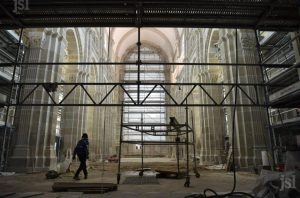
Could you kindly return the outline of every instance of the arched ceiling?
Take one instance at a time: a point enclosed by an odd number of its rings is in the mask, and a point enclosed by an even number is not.
[[[163,50],[163,53],[166,54],[168,60],[171,60],[173,58],[176,45],[178,41],[178,32],[176,28],[141,28],[141,44],[146,43]],[[113,28],[111,31],[111,37],[113,41],[112,46],[114,54],[117,60],[121,60],[123,56],[127,53],[127,50],[136,44],[138,40],[138,28]]]

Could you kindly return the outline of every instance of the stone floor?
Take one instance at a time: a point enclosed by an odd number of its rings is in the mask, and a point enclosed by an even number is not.
[[[45,177],[45,173],[17,174],[10,176],[0,176],[0,197],[6,193],[16,193],[7,197],[11,198],[32,197],[40,198],[45,197],[65,197],[69,198],[82,197],[116,197],[125,198],[138,197],[153,198],[160,197],[164,198],[173,197],[183,197],[192,193],[201,193],[206,188],[210,188],[215,190],[218,192],[227,192],[232,189],[233,181],[233,174],[220,170],[199,170],[201,175],[198,179],[191,173],[191,184],[189,188],[184,188],[185,179],[158,179],[159,184],[146,184],[140,185],[120,184],[117,191],[101,194],[85,194],[73,192],[57,193],[53,192],[51,187],[54,182],[62,181],[75,182],[103,182],[116,183],[117,163],[107,163],[104,165],[97,163],[90,165],[89,173],[89,177],[87,180],[73,181],[73,173],[68,173],[61,175],[58,179],[48,180]],[[257,176],[251,173],[243,172],[238,172],[237,177],[237,190],[250,192],[255,183]],[[155,164],[147,163],[145,167],[152,167],[156,165],[155,169],[171,170],[175,168],[174,164],[166,163]],[[122,163],[122,171],[134,170],[139,167],[139,163]],[[76,169],[76,164],[73,163],[72,167],[73,171]],[[181,166],[181,170],[185,170],[183,164]]]

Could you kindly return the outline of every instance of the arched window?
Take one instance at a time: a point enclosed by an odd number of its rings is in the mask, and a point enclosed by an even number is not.
[[[158,106],[144,107],[146,106],[140,107],[136,106],[130,107],[126,106],[128,107],[124,107],[124,123],[133,124],[166,124],[166,108]],[[164,65],[156,64],[154,65],[140,65],[140,76],[141,82],[149,83],[152,82],[165,82],[165,69]],[[164,62],[163,58],[157,51],[157,50],[146,47],[142,47],[140,55],[142,62],[156,62],[154,63]],[[144,104],[161,104],[165,103],[165,93],[161,87],[157,87],[149,96],[145,101]],[[126,65],[124,73],[124,81],[136,83],[138,74],[137,72],[138,68],[137,65]],[[124,129],[123,133],[124,137],[124,140],[141,140],[141,133],[128,129]],[[143,101],[153,87],[153,85],[144,85],[140,87],[140,101]],[[138,52],[136,48],[129,53],[125,59],[126,62],[136,62],[138,56]],[[137,85],[128,85],[125,90],[129,90],[129,93],[133,100],[137,101]],[[153,136],[144,134],[144,141],[154,140],[157,141],[161,140],[165,140],[165,136]],[[124,103],[132,103],[131,99],[124,93]],[[151,127],[143,127],[143,130],[151,130]],[[164,130],[162,126],[161,130]]]

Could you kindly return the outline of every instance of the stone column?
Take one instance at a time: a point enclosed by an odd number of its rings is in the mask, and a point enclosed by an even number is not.
[[[202,107],[194,107],[193,110],[194,126],[192,126],[194,131],[195,143],[196,152],[196,156],[201,156],[202,144],[203,143],[202,138],[203,135],[202,130],[201,124],[199,123],[201,118],[201,114],[200,109]],[[195,104],[199,104],[200,102],[200,92],[198,91],[194,91],[192,96],[194,105]],[[203,164],[203,159],[204,158],[200,157],[200,164]],[[198,75],[197,73],[196,75]]]
[[[45,156],[43,160],[45,160],[43,162],[45,166],[50,168],[51,169],[56,169],[56,162],[57,162],[54,145],[55,141],[56,131],[57,117],[58,107],[47,107],[47,112],[49,112],[49,114],[46,119],[44,123],[49,123],[49,125],[48,129],[45,134],[44,143],[43,156]],[[64,54],[64,50],[62,50],[62,42],[63,38],[61,34],[62,30],[57,28],[57,32],[53,33],[52,36],[52,41],[50,52],[50,57],[54,57],[50,59],[49,58],[49,62],[59,62],[61,58]],[[51,77],[47,79],[49,80],[47,81],[54,82],[60,82],[60,76],[58,75],[60,71],[60,66],[54,65],[50,65]],[[58,100],[59,93],[58,92],[54,94],[51,95],[56,99],[57,102]],[[47,102],[51,102],[49,98]]]
[[[53,149],[55,132],[55,127],[52,126],[57,122],[52,122],[56,114],[55,109],[48,107],[23,107],[18,110],[16,145],[14,151],[9,163],[10,169],[18,172],[47,170],[52,162],[56,160]],[[48,29],[35,29],[27,33],[28,34],[30,45],[29,47],[27,61],[30,62],[45,62],[52,61],[57,55],[56,47],[58,44],[57,34],[55,31]],[[56,82],[57,74],[57,69],[47,65],[29,65],[23,68],[23,74],[21,78],[21,82]],[[26,100],[26,103],[49,103],[50,99],[46,92],[40,87]],[[25,86],[21,94],[21,100],[33,87]],[[52,93],[53,97],[56,97],[54,93]],[[48,123],[53,123],[52,125]]]
[[[225,136],[224,116],[223,112],[222,107],[208,107],[209,113],[208,117],[210,125],[209,129],[211,134],[211,140],[210,138],[211,144],[211,162],[215,164],[220,164],[222,163],[222,159],[224,147],[223,141]],[[218,102],[222,100],[222,87],[220,86],[213,86],[207,88],[208,92],[212,97],[212,98]],[[218,78],[219,74],[222,70],[219,68],[220,70],[215,70],[217,71],[210,70],[209,73],[209,80],[208,82],[214,83],[218,83]]]
[[[59,157],[59,162],[62,162],[65,158],[64,147],[64,143],[65,141],[63,135],[63,125],[67,124],[63,121],[63,116],[65,111],[67,107],[60,107],[61,111],[60,114],[61,112],[60,118],[61,120],[59,124],[60,124],[60,131],[61,143],[58,154],[59,154],[58,159]],[[59,57],[55,60],[58,62],[64,62],[66,55],[65,49],[66,49],[67,42],[63,34],[64,29],[62,28],[60,28],[60,34],[58,38],[60,42],[59,41],[60,45],[59,48],[57,50],[59,54]],[[58,81],[56,82],[62,82],[63,79],[64,81],[63,71],[64,73],[64,66],[61,65],[57,67],[58,71]],[[62,94],[64,97],[64,88],[60,89],[59,90],[59,94]],[[59,95],[56,96],[59,97]],[[56,100],[59,101],[59,99]]]
[[[87,133],[89,134],[89,138],[90,146],[89,145],[90,152],[90,160],[96,160],[97,150],[96,148],[98,143],[97,138],[98,133],[97,128],[97,124],[98,118],[97,111],[98,107],[87,107],[86,114],[86,123]],[[93,86],[87,88],[90,95],[95,99],[93,100],[99,101],[97,100],[96,99],[96,94],[95,87]],[[94,82],[95,80],[91,81],[89,82]],[[90,75],[92,75],[91,72]],[[93,77],[90,78],[93,79]]]
[[[242,167],[247,167],[260,164],[261,156],[260,152],[262,149],[266,149],[265,140],[265,134],[267,134],[266,128],[267,124],[266,115],[263,108],[253,107],[236,107],[235,126],[236,157],[238,164]],[[253,31],[242,30],[238,32],[238,59],[239,63],[259,63],[256,55],[255,40],[255,36]],[[239,67],[239,82],[244,83],[257,83],[262,82],[262,79],[259,67]],[[235,32],[228,32],[224,35],[223,42],[223,53],[228,53],[226,62],[235,62]],[[235,67],[232,67],[225,70],[224,75],[225,82],[235,82]],[[245,95],[239,90],[237,99],[238,103],[247,103],[251,104]],[[227,108],[228,112],[229,124],[228,122],[230,136],[231,137],[233,108]],[[242,87],[249,96],[255,99],[255,91],[253,87]],[[263,101],[263,94],[262,90],[257,90],[261,101]],[[234,101],[234,90],[228,99],[232,102]]]
[[[97,118],[94,118],[95,131],[96,135],[96,144],[95,148],[96,160],[99,160],[101,155],[101,145],[100,145],[102,137],[101,136],[101,126],[102,124],[100,123],[101,119],[101,109],[104,107],[98,107],[95,109],[96,117]],[[96,93],[98,100],[99,102],[101,98],[100,96],[102,94],[98,91]],[[101,90],[98,88],[97,86],[97,90],[98,90]]]
[[[63,154],[67,156],[72,155],[73,150],[75,147],[77,143],[81,138],[82,133],[86,132],[83,127],[84,111],[83,107],[69,106],[71,107],[65,107],[64,112],[62,117],[64,124],[63,128],[62,129],[62,136],[64,140],[63,153]],[[75,88],[65,101],[65,103],[78,104],[83,103],[83,97],[84,97],[82,88],[78,86],[79,87]],[[84,82],[83,75],[84,74],[77,69],[72,69],[74,68],[70,69],[67,69],[68,73],[65,79],[67,83],[68,82]],[[64,95],[65,95],[69,92],[72,87],[65,87],[64,91]]]
[[[200,115],[198,123],[202,129],[200,133],[201,142],[201,157],[200,162],[202,165],[217,164],[221,163],[221,158],[222,154],[221,152],[223,147],[222,140],[224,136],[223,123],[224,123],[222,113],[220,107],[200,107]],[[212,79],[216,79],[216,75],[215,72],[204,66],[200,71],[200,75],[199,82],[208,83],[214,83],[216,82]],[[204,87],[211,97],[217,101],[221,101],[220,99],[222,95],[222,90],[220,87],[204,86]],[[200,90],[200,94],[199,103],[210,104],[213,102],[211,100],[203,90]]]
[[[210,153],[211,143],[209,133],[209,128],[208,111],[207,107],[201,107],[201,116],[199,121],[201,126],[202,126],[202,134],[203,132],[202,141],[202,158],[203,164],[210,164]],[[208,66],[204,67],[200,70],[200,77],[199,82],[207,82],[207,67]],[[200,100],[201,102],[199,103],[206,103],[208,102],[208,98],[207,97],[203,91],[200,91],[200,96],[201,94]]]

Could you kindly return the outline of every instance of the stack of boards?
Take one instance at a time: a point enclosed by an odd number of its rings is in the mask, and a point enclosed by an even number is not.
[[[93,193],[105,193],[111,191],[116,191],[117,189],[117,185],[112,183],[85,183],[67,182],[55,182],[52,187],[53,191],[56,192],[80,192],[92,194]]]

